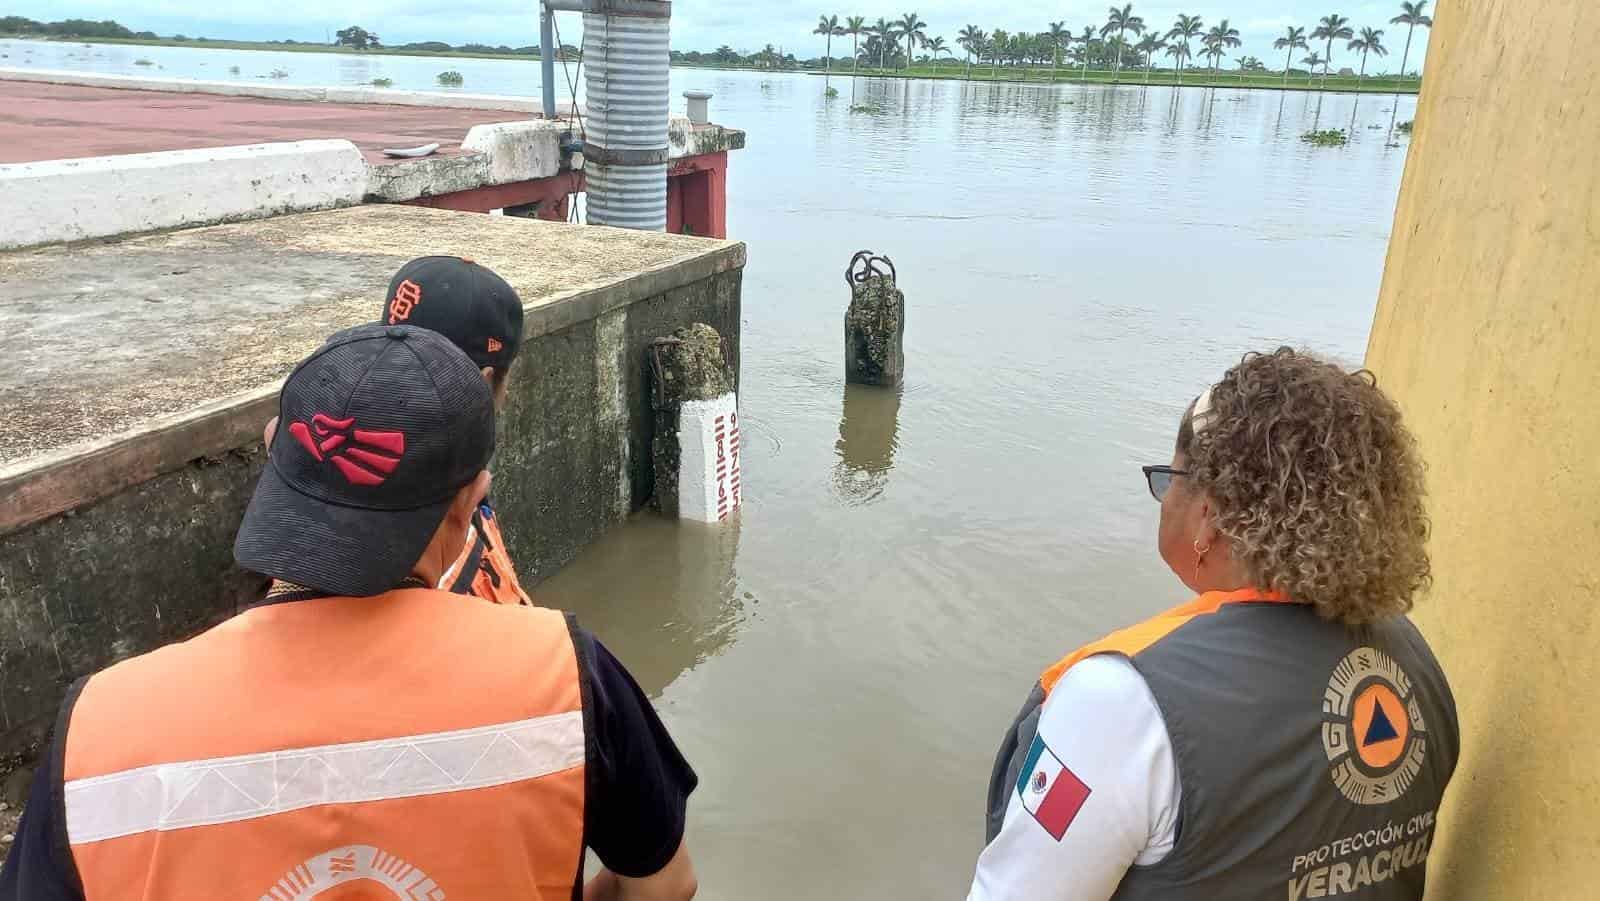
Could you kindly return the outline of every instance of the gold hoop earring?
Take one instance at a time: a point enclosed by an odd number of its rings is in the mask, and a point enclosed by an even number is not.
[[[1200,571],[1206,556],[1211,549],[1210,544],[1202,545],[1197,538],[1193,543],[1193,547],[1197,557],[1195,567],[1194,577],[1193,581],[1198,584],[1200,575]]]

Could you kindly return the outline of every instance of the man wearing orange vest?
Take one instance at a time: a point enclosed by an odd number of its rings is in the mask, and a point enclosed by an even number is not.
[[[280,396],[280,429],[235,543],[239,564],[275,579],[264,601],[199,637],[118,664],[77,684],[68,695],[0,882],[2,901],[205,899],[537,899],[541,901],[675,901],[695,894],[694,871],[683,842],[685,806],[697,780],[631,677],[593,638],[555,611],[462,601],[434,587],[456,556],[488,487],[495,432],[492,392],[471,360],[434,331],[379,324],[338,334],[291,374]],[[595,852],[606,868],[583,886],[585,847]]]

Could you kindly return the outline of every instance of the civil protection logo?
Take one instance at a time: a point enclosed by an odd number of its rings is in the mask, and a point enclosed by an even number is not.
[[[446,893],[428,874],[404,860],[381,849],[366,845],[353,845],[330,850],[295,866],[261,896],[261,901],[308,901],[336,888],[358,882],[363,883],[361,898],[392,898],[398,901],[446,901]]]
[[[1427,748],[1426,725],[1410,679],[1389,655],[1369,646],[1352,651],[1335,667],[1324,696],[1322,738],[1334,782],[1347,799],[1361,805],[1385,804],[1402,797],[1421,771]]]

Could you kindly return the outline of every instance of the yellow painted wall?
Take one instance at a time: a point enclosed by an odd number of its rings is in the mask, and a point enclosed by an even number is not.
[[[1463,756],[1442,815],[1444,825],[1430,861],[1430,899],[1600,899],[1600,548],[1600,51],[1600,3],[1595,0],[1441,0],[1367,362],[1403,407],[1430,464],[1436,583],[1416,614],[1450,675],[1462,716]]]

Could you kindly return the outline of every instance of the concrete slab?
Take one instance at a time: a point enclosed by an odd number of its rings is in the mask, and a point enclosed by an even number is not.
[[[443,155],[460,155],[462,141],[474,125],[530,119],[530,114],[513,109],[493,110],[301,101],[41,83],[8,80],[3,83],[7,102],[0,106],[0,131],[7,137],[0,145],[0,164],[133,153],[344,137],[357,145],[370,162],[385,163],[381,149],[440,143]]]
[[[141,451],[136,468],[152,470],[198,456],[208,442],[230,448],[239,424],[203,424],[238,412],[241,399],[271,399],[281,378],[332,331],[379,318],[389,278],[407,259],[428,254],[454,254],[474,258],[504,275],[527,303],[527,339],[605,314],[608,310],[744,265],[744,246],[735,242],[396,206],[376,205],[94,243],[0,253],[0,399],[0,488],[14,487],[42,468],[70,472],[74,459],[126,445],[130,438],[179,430],[186,437]],[[0,508],[0,533],[90,499],[107,488],[87,482],[45,506],[11,497]],[[186,433],[220,427],[214,441]]]

